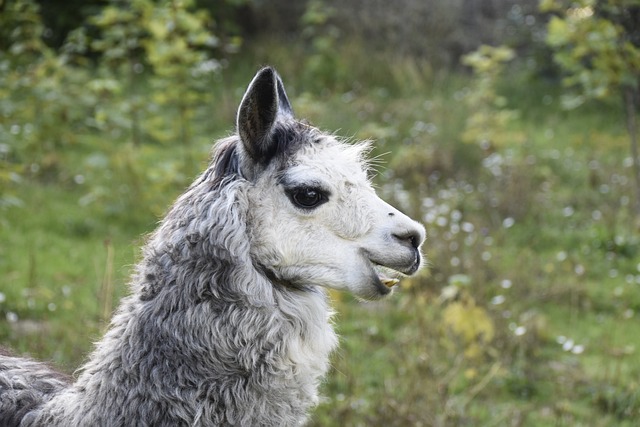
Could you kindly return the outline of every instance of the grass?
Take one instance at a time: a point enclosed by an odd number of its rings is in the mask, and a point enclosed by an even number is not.
[[[54,361],[68,368],[74,368],[83,358],[91,341],[97,338],[105,320],[103,312],[114,307],[105,307],[104,287],[118,285],[110,298],[117,298],[125,292],[123,286],[139,240],[131,230],[125,231],[108,221],[100,222],[96,214],[78,204],[80,192],[67,189],[26,183],[20,190],[22,206],[6,210],[0,231],[3,285],[2,290],[4,301],[0,307],[3,316],[2,341],[4,345]]]
[[[376,155],[383,155],[387,169],[380,172],[375,181],[382,195],[425,223],[429,236],[426,246],[431,268],[421,276],[404,281],[396,295],[385,302],[362,304],[343,294],[331,293],[338,313],[335,325],[343,338],[322,393],[327,396],[314,413],[311,425],[455,426],[459,425],[576,426],[632,426],[640,413],[640,291],[640,235],[630,208],[632,191],[623,123],[616,105],[592,105],[568,113],[559,108],[559,89],[552,84],[519,79],[502,82],[502,91],[521,117],[499,132],[521,136],[522,142],[488,152],[459,140],[468,113],[463,100],[473,82],[469,76],[443,76],[407,62],[396,64],[389,87],[384,87],[384,68],[377,68],[370,87],[366,80],[344,85],[336,93],[313,94],[303,81],[293,78],[301,65],[290,63],[281,68],[286,82],[292,80],[293,105],[299,116],[342,135],[377,139]],[[198,172],[181,168],[184,146],[152,142],[136,148],[120,140],[89,133],[55,152],[55,178],[31,172],[28,166],[3,191],[15,203],[3,205],[0,226],[0,342],[18,352],[51,361],[70,372],[79,365],[104,328],[106,319],[126,290],[127,278],[144,238],[169,204]],[[213,105],[198,109],[193,158],[199,166],[206,161],[210,141],[231,129],[235,105],[253,69],[242,57],[219,77],[211,95]],[[451,316],[460,307],[465,316]]]

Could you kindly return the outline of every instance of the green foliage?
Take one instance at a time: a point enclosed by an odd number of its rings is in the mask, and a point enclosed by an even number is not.
[[[339,82],[343,82],[346,75],[346,71],[336,49],[340,39],[340,32],[336,26],[332,24],[331,20],[335,11],[322,0],[312,0],[307,3],[307,9],[301,19],[301,24],[303,28],[302,34],[309,45],[310,53],[307,57],[304,65],[305,79],[312,84],[310,88],[317,93],[322,89],[326,90],[330,88],[338,89]]]
[[[449,277],[449,285],[443,289],[440,299],[447,304],[442,313],[442,322],[444,327],[454,335],[442,340],[443,346],[448,347],[452,354],[461,354],[470,359],[478,359],[488,347],[489,348],[495,334],[494,324],[487,310],[477,304],[474,298],[466,289],[469,285],[469,277],[462,275],[454,275]]]
[[[208,53],[214,50],[219,44],[218,38],[211,34],[207,29],[209,17],[205,11],[191,11],[194,2],[186,1],[169,1],[155,8],[146,25],[151,37],[144,42],[148,63],[153,70],[154,77],[151,81],[155,102],[162,106],[171,105],[177,109],[177,131],[166,140],[178,139],[188,146],[191,142],[190,122],[194,119],[195,106],[204,101],[207,87],[211,80],[206,78],[221,68],[219,62],[209,57]]]
[[[31,0],[18,0],[7,5],[9,13],[2,15],[2,28],[14,28],[7,39],[12,44],[7,50],[0,52],[0,66],[3,71],[0,76],[0,143],[4,143],[11,162],[28,166],[28,172],[47,180],[57,179],[61,174],[57,150],[76,143],[78,130],[84,127],[86,116],[86,108],[95,101],[94,97],[83,89],[82,84],[88,77],[88,71],[69,67],[66,56],[57,54],[43,43],[41,37],[44,30],[35,5]]]
[[[547,27],[547,43],[554,51],[554,59],[566,73],[565,84],[579,89],[577,95],[566,97],[564,103],[567,108],[577,107],[589,98],[604,99],[614,94],[622,95],[627,117],[627,127],[630,139],[631,157],[635,171],[636,213],[640,215],[640,152],[638,148],[636,119],[637,113],[637,98],[640,93],[640,41],[636,36],[640,22],[640,3],[636,0],[610,0],[598,2],[591,0],[581,0],[576,2],[561,2],[543,1],[540,8],[544,11],[556,12],[559,16],[552,16]]]
[[[5,61],[8,57],[14,62],[19,62],[26,65],[34,56],[38,56],[46,47],[42,40],[44,29],[40,18],[38,5],[33,1],[29,0],[19,0],[14,2],[8,2],[2,5],[2,13],[0,16],[0,54]]]
[[[85,50],[89,48],[100,53],[102,64],[111,69],[117,74],[121,73],[128,76],[142,65],[144,52],[142,44],[148,35],[144,24],[148,21],[153,9],[153,3],[138,0],[127,3],[115,0],[102,9],[98,15],[91,17],[89,22],[100,30],[100,37],[91,40],[89,46],[84,46]],[[85,28],[81,27],[77,30],[84,41],[89,43]]]
[[[522,139],[520,135],[515,135],[509,131],[509,125],[517,116],[518,112],[507,108],[507,99],[497,93],[497,83],[504,72],[505,64],[513,59],[515,54],[513,50],[505,46],[495,47],[483,45],[478,50],[467,55],[462,58],[462,63],[472,68],[475,78],[473,85],[466,101],[470,113],[466,121],[465,130],[461,135],[462,141],[479,145],[485,150],[489,150],[508,146],[518,142]]]
[[[126,3],[115,0],[91,20],[100,31],[100,36],[90,42],[90,48],[102,54],[101,67],[109,85],[99,85],[99,89],[107,89],[118,101],[112,114],[118,117],[118,111],[125,112],[130,119],[129,127],[134,145],[140,145],[143,133],[157,141],[166,142],[180,140],[186,147],[191,144],[191,123],[194,118],[194,106],[204,101],[211,75],[220,69],[220,63],[209,55],[221,46],[219,40],[209,29],[212,21],[206,11],[194,9],[194,1],[160,1],[138,0]],[[140,117],[154,108],[170,107],[175,109],[175,120],[169,122],[152,117]]]
[[[209,87],[222,66],[212,55],[225,47],[211,31],[212,21],[207,13],[196,9],[191,1],[154,1],[111,2],[89,19],[89,23],[72,32],[58,53],[43,43],[44,28],[37,5],[31,0],[17,0],[6,5],[0,18],[0,41],[8,46],[0,52],[0,146],[0,177],[2,206],[21,203],[14,185],[20,180],[34,177],[47,182],[72,183],[77,180],[90,183],[82,200],[85,206],[96,204],[105,206],[105,213],[147,223],[149,214],[161,215],[168,201],[162,196],[170,189],[183,187],[197,171],[207,149],[193,146],[205,140],[193,137],[193,123],[200,105],[213,103]],[[156,152],[163,149],[157,143],[182,146],[182,155],[164,158]],[[75,162],[62,154],[72,146],[80,152],[89,152],[89,162]],[[97,143],[85,136],[99,130],[103,141]],[[89,54],[98,56],[94,64],[89,61]],[[127,139],[132,147],[123,144]]]
[[[580,87],[582,95],[588,97],[603,98],[625,86],[637,87],[640,74],[640,46],[634,45],[627,29],[619,22],[627,7],[639,7],[640,3],[614,0],[597,4],[592,0],[582,0],[568,4],[551,1],[543,1],[540,8],[544,11],[556,11],[560,16],[552,16],[548,24],[547,42],[554,50],[554,59],[567,74],[565,81],[567,85]],[[597,13],[599,9],[607,9],[608,16]],[[575,99],[568,104],[580,103],[580,99]]]

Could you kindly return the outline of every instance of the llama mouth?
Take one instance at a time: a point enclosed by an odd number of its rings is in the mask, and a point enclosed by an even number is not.
[[[374,270],[376,274],[378,279],[384,286],[388,288],[392,288],[400,282],[399,277],[401,273],[397,271],[379,264],[374,264]]]

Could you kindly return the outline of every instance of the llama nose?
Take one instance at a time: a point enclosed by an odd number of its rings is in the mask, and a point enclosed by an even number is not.
[[[424,238],[420,232],[416,230],[407,230],[400,233],[393,233],[392,236],[399,241],[404,244],[409,244],[413,249],[418,249]]]

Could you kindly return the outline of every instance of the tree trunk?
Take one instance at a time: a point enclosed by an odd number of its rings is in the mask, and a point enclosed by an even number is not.
[[[638,148],[636,117],[636,108],[634,96],[636,91],[633,87],[627,87],[623,89],[625,104],[625,109],[627,116],[627,128],[630,139],[631,156],[632,156],[636,195],[635,200],[635,210],[636,214],[640,215],[640,158]]]

